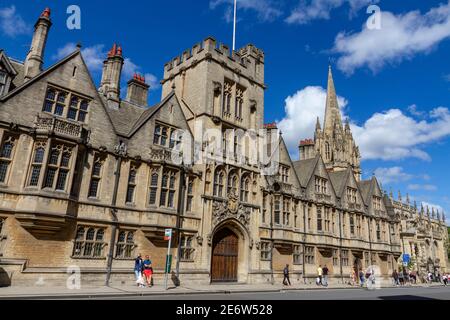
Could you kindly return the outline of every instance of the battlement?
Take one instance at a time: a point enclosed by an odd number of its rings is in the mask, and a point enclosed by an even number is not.
[[[257,72],[255,66],[259,64],[264,64],[264,55],[263,51],[250,44],[236,51],[230,51],[229,47],[222,43],[218,44],[216,40],[212,37],[208,37],[203,41],[184,51],[181,55],[174,58],[165,64],[164,69],[164,76],[163,83],[186,69],[194,67],[201,61],[207,59],[212,60],[249,79],[260,84],[264,85],[264,72]]]

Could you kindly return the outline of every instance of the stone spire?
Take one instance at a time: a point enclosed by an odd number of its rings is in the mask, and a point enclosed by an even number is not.
[[[402,202],[402,197],[400,189],[398,192],[398,201],[401,202]]]
[[[332,134],[336,126],[342,129],[343,128],[342,123],[340,110],[337,98],[336,91],[333,78],[331,66],[329,66],[328,76],[327,91],[326,105],[324,125],[324,132],[328,134]]]

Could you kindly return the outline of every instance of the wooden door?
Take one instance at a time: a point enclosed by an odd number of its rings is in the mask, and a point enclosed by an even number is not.
[[[237,282],[238,268],[238,237],[230,229],[221,229],[215,236],[213,240],[211,271],[211,282]]]

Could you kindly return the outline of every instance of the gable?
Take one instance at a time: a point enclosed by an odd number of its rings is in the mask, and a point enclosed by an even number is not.
[[[110,148],[114,147],[116,140],[116,135],[109,117],[103,104],[98,94],[89,72],[79,51],[77,51],[11,92],[3,98],[3,102],[0,106],[0,119],[8,123],[15,123],[27,127],[34,127],[36,116],[45,117],[53,117],[54,115],[43,111],[47,90],[50,87],[54,88],[87,100],[89,103],[87,119],[83,125],[84,128],[91,131],[90,138],[90,143],[95,147],[105,146]],[[64,109],[67,110],[69,103],[69,97],[67,97]],[[66,116],[58,117],[58,118],[67,120]]]
[[[182,110],[176,95],[173,94],[156,106],[148,109],[141,115],[141,117],[134,126],[128,138],[128,151],[131,156],[136,155],[140,155],[144,158],[150,152],[143,152],[144,149],[150,151],[154,146],[154,131],[157,124],[170,128],[183,130],[192,137],[192,134],[186,121]]]
[[[332,203],[336,203],[336,193],[332,184],[331,179],[329,175],[325,165],[321,157],[319,156],[313,171],[312,172],[307,185],[306,190],[307,196],[311,198],[316,198],[315,184],[316,176],[327,180],[326,184],[327,188],[327,194],[332,197],[328,202]]]
[[[280,164],[285,166],[289,168],[289,182],[292,186],[298,190],[300,190],[300,183],[295,170],[294,165],[292,161],[287,148],[284,140],[282,136],[280,137],[279,150],[279,159]]]

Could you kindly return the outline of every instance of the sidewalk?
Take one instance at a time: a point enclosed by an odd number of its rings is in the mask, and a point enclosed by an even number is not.
[[[313,285],[305,285],[288,287],[279,285],[241,284],[217,284],[215,285],[199,285],[181,286],[176,288],[172,286],[166,291],[163,286],[158,285],[150,288],[138,288],[134,286],[96,287],[83,287],[79,290],[71,290],[65,287],[16,287],[0,288],[0,300],[9,299],[51,299],[58,298],[71,299],[92,298],[90,297],[102,298],[115,297],[115,298],[135,296],[173,295],[175,300],[177,295],[206,294],[242,293],[263,292],[277,292],[301,290],[353,289],[360,288],[347,285],[331,285],[326,288]],[[430,287],[431,285],[422,284],[418,284],[411,287]],[[436,283],[431,286],[441,286]],[[392,288],[395,286],[390,286],[385,288]]]

